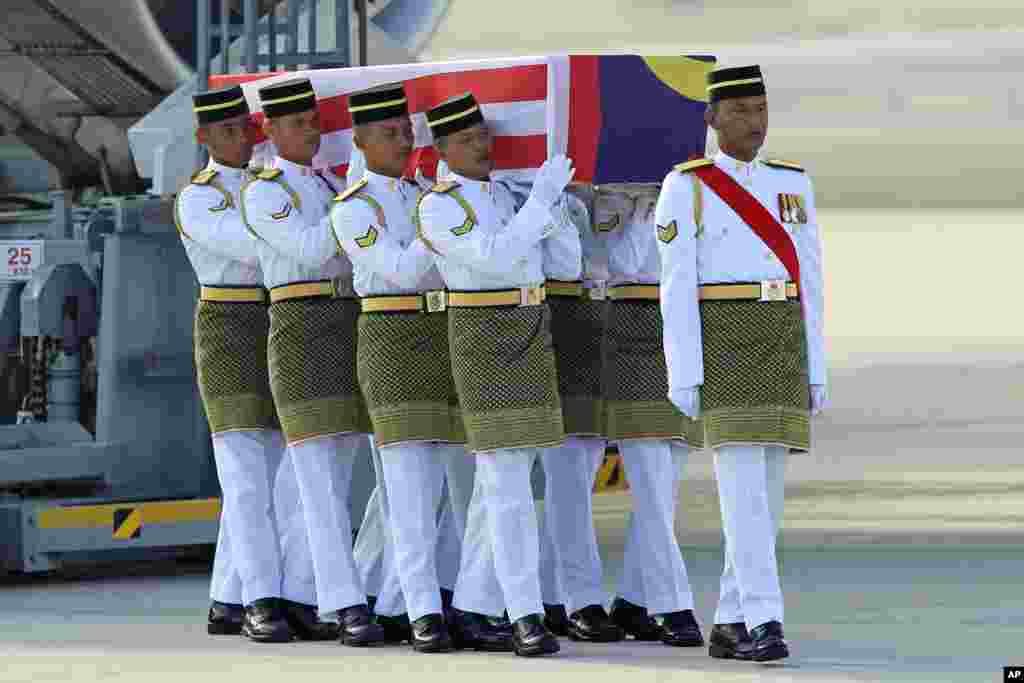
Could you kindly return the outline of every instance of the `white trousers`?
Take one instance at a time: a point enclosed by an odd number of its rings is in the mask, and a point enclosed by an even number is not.
[[[288,600],[310,606],[318,606],[312,558],[298,483],[293,462],[290,457],[285,457],[279,470],[274,492],[283,570],[281,596]]]
[[[222,505],[218,536],[211,576],[210,597],[213,601],[229,604],[243,604],[241,578],[236,567],[237,560],[232,557],[232,549],[228,530],[227,509]]]
[[[606,597],[603,588],[602,568],[593,521],[592,495],[597,453],[604,454],[605,440],[596,438],[569,437],[562,446],[540,450],[545,474],[545,490],[543,530],[541,537],[542,596],[547,604],[564,604],[570,614],[589,605],[603,605]]]
[[[406,612],[406,604],[402,593],[394,551],[393,537],[390,527],[390,507],[380,451],[370,435],[371,459],[375,474],[376,485],[367,503],[363,521],[360,527],[353,550],[355,563],[367,594],[376,596],[375,613],[386,616],[396,616]]]
[[[477,461],[472,492],[467,512],[465,531],[463,536],[459,570],[455,587],[454,606],[459,610],[492,616],[499,616],[507,609],[496,571],[486,496],[485,481]],[[477,459],[486,456],[469,456]],[[532,488],[530,494],[532,500]]]
[[[720,585],[720,596],[715,618],[715,623],[732,623],[745,622],[749,630],[771,620],[783,622],[784,610],[776,556],[776,539],[782,518],[784,495],[784,474],[787,450],[779,447],[743,446],[730,446],[717,449],[714,460],[719,493],[725,543],[725,565]]]
[[[476,466],[476,459],[460,445],[443,446],[445,454],[446,479],[441,506],[441,517],[439,523],[437,554],[438,577],[441,588],[454,591],[458,577],[468,521],[468,512],[473,492]],[[478,547],[469,548],[469,552],[491,552],[489,546],[482,549]]]
[[[674,529],[680,466],[677,459],[685,447],[663,439],[630,439],[618,443],[633,500],[633,507],[626,543],[620,594],[628,601],[646,607],[651,615],[693,609],[694,601],[687,572]]]
[[[365,588],[369,594],[378,596],[374,613],[386,616],[396,616],[407,612],[406,600],[402,590],[390,521],[392,516],[380,452],[371,439],[372,456],[379,483],[371,495],[355,544],[354,553],[357,566]],[[435,558],[439,587],[454,591],[458,577],[468,513],[474,483],[475,461],[460,444],[438,444],[431,445],[439,454],[444,466],[444,482],[442,499],[439,503],[439,515]],[[474,552],[490,553],[490,547],[476,544]],[[487,524],[484,517],[477,524]]]
[[[247,605],[258,599],[281,597],[283,569],[280,547],[278,522],[273,493],[275,483],[284,455],[280,433],[273,431],[247,430],[221,433],[212,437],[215,462],[222,491],[223,525],[226,529],[231,564],[238,573],[241,585],[241,603]],[[219,571],[231,571],[222,566]]]
[[[391,446],[380,449],[388,497],[397,503],[390,506],[390,528],[393,540],[395,563],[410,620],[414,621],[428,614],[442,613],[437,557],[439,543],[438,510],[445,482],[445,451],[453,451],[452,447],[426,443],[410,443]],[[456,452],[461,456],[463,450],[460,446]]]
[[[312,563],[294,468],[289,458],[282,458],[275,484],[273,496],[282,563],[281,597],[311,606],[316,605],[315,586]],[[232,507],[223,505],[215,557],[211,578],[211,600],[229,604],[244,604],[241,576],[238,570],[237,543],[232,544],[228,518],[232,513]],[[283,437],[279,431],[269,432],[254,431],[261,442],[265,441],[268,448],[284,449]],[[214,448],[224,448],[224,440],[218,436],[214,440]],[[233,437],[227,437],[230,443]]]
[[[622,574],[620,574],[618,595],[634,604],[646,607],[643,578],[643,567],[648,563],[647,554],[649,549],[639,535],[640,531],[634,520],[634,512],[631,511],[627,520]],[[672,488],[678,492],[680,482],[685,476],[684,472],[688,453],[688,446],[678,441],[671,441],[671,451],[675,465],[672,470],[676,478]]]
[[[354,563],[352,547],[352,527],[348,505],[348,499],[353,467],[358,451],[367,437],[363,434],[344,434],[311,439],[290,447],[289,452],[295,469],[312,557],[318,603],[322,613],[330,614],[344,608],[366,602],[366,596]]]
[[[533,463],[538,454],[536,449],[502,449],[476,456],[476,482],[468,516],[462,566],[456,588],[455,605],[459,609],[493,615],[501,613],[501,605],[495,601],[496,595],[500,595],[512,621],[527,615],[543,613],[539,574],[539,542],[537,518],[530,476]],[[472,545],[489,543],[493,551],[493,572],[489,572],[487,558],[467,552]],[[476,539],[471,536],[481,530],[473,528],[481,516],[486,518],[486,539]]]

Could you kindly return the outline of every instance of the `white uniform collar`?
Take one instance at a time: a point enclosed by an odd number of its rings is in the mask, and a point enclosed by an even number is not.
[[[228,166],[220,163],[216,161],[211,157],[206,170],[215,170],[220,176],[235,180],[241,180],[245,175],[248,169]]]
[[[720,150],[715,156],[714,161],[731,175],[737,178],[750,178],[755,174],[759,164],[760,158],[760,154],[756,155],[752,161],[748,162],[735,159]]]
[[[368,181],[368,185],[372,188],[379,189],[385,189],[388,191],[397,191],[405,195],[408,188],[411,188],[414,183],[402,177],[394,177],[377,173],[367,169],[364,173],[363,178]]]
[[[472,179],[465,177],[453,172],[450,172],[451,179],[463,186],[468,187],[475,187],[481,190],[483,193],[488,194],[493,191],[494,181],[489,179],[484,181]]]
[[[310,176],[314,175],[314,167],[294,163],[278,156],[273,160],[273,167],[280,169],[286,173],[303,176]]]

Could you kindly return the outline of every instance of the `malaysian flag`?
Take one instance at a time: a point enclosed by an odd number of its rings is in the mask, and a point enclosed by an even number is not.
[[[427,177],[435,177],[437,160],[424,112],[450,96],[472,91],[494,133],[495,177],[528,181],[547,157],[565,152],[575,160],[578,181],[598,183],[660,181],[674,163],[703,154],[707,130],[703,120],[706,73],[715,65],[712,57],[646,57],[620,55],[530,57],[314,70],[287,73],[211,76],[210,86],[216,88],[241,83],[252,111],[260,112],[258,89],[268,84],[301,76],[309,78],[319,98],[324,138],[314,166],[331,168],[343,176],[352,157],[352,125],[347,106],[347,93],[392,82],[404,83],[415,134],[415,148],[409,171],[418,166]],[[273,157],[272,143],[261,139],[256,151],[257,158]]]

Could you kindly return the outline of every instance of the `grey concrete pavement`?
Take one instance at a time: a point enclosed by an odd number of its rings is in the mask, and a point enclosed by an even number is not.
[[[433,680],[480,677],[504,680],[525,674],[546,678],[578,674],[599,681],[639,676],[632,680],[725,681],[994,681],[1003,665],[1024,662],[1019,645],[1024,635],[1024,593],[1021,589],[1024,547],[951,544],[926,547],[887,543],[806,544],[807,534],[790,541],[788,532],[780,557],[787,600],[786,625],[794,656],[783,664],[770,666],[712,661],[703,649],[676,649],[648,643],[581,645],[564,641],[561,655],[540,661],[471,653],[429,657],[396,647],[357,650],[324,643],[257,645],[236,637],[207,637],[204,627],[208,575],[205,566],[164,564],[107,571],[93,578],[6,580],[0,587],[0,681],[170,681],[271,680],[283,676],[367,675],[405,677],[411,674]],[[684,546],[699,618],[707,630],[712,622],[722,555],[716,544]],[[622,521],[630,503],[627,493],[599,497],[598,524],[611,593],[623,552]]]

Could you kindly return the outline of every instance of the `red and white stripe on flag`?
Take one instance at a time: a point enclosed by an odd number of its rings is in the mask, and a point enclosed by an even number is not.
[[[406,89],[415,136],[415,147],[411,167],[419,167],[427,177],[435,177],[437,160],[425,115],[426,110],[447,98],[468,91],[474,94],[494,134],[495,175],[528,179],[550,154],[565,152],[568,122],[568,59],[563,57],[536,57],[393,65],[270,74],[227,75],[211,77],[211,87],[222,87],[236,83],[241,84],[252,112],[260,112],[258,89],[268,84],[302,76],[309,78],[317,94],[322,120],[323,137],[320,151],[314,165],[321,168],[329,167],[344,176],[352,153],[352,123],[347,107],[347,94],[386,83],[402,82]],[[254,155],[257,161],[274,157],[273,145],[262,138]]]

